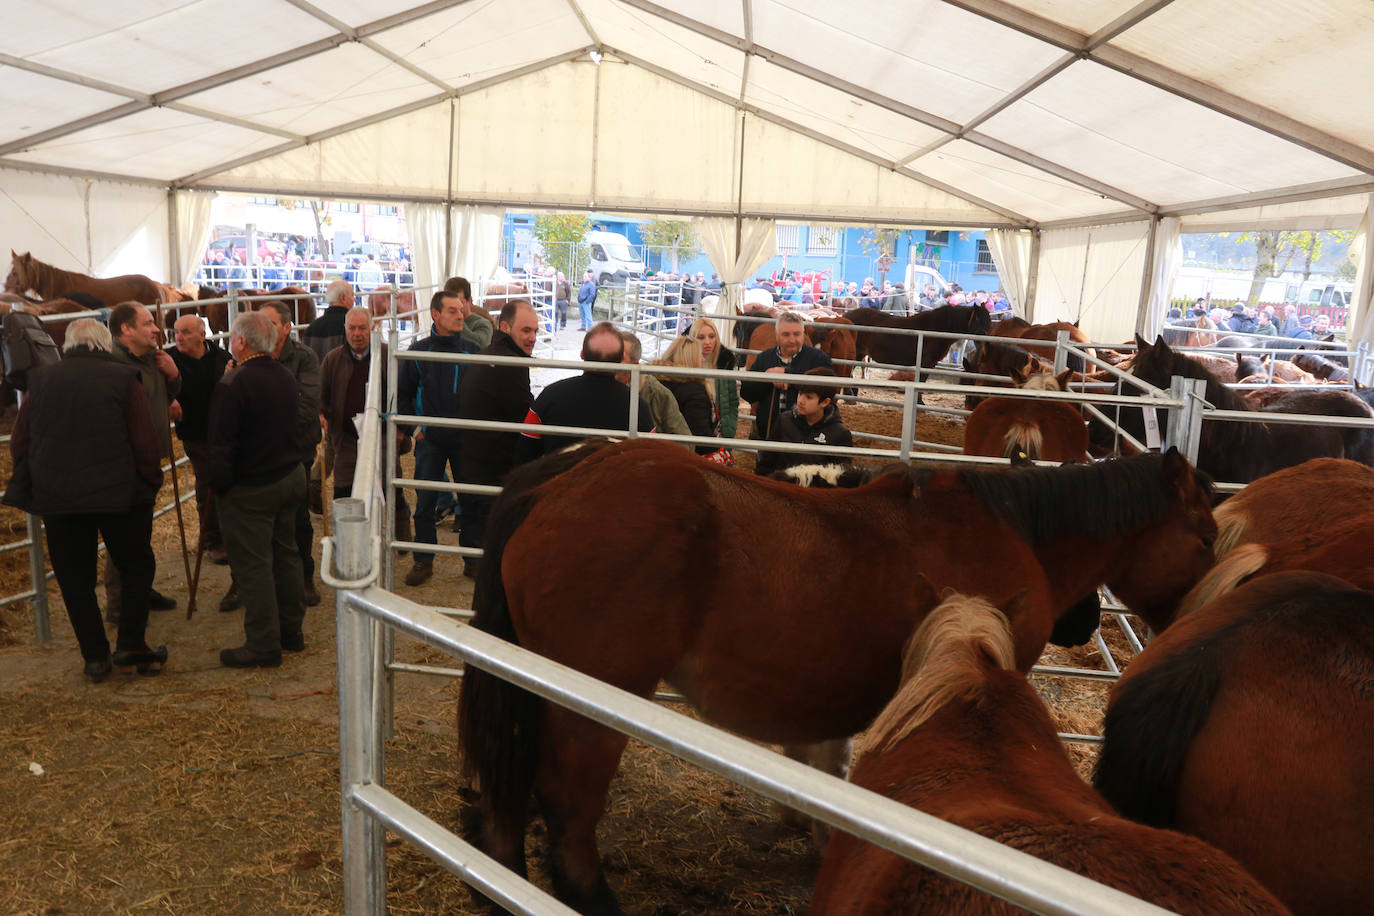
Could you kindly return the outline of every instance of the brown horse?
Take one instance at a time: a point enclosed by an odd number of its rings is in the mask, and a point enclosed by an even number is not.
[[[398,287],[388,285],[364,293],[367,299],[368,306],[374,318],[388,317],[391,313],[392,292],[395,291],[396,311],[397,315],[413,318],[416,311],[415,290],[402,290]]]
[[[42,299],[49,300],[66,297],[71,292],[87,293],[96,297],[108,308],[126,301],[134,301],[150,305],[177,301],[180,295],[175,287],[156,282],[143,275],[127,275],[110,278],[97,278],[79,273],[61,270],[38,260],[27,252],[21,255],[12,250],[12,268],[5,282],[5,290],[23,295],[32,291]]]
[[[979,404],[966,420],[963,454],[1010,458],[1020,455],[1030,459],[1081,463],[1089,460],[1089,438],[1086,424],[1079,410],[1067,403],[1021,398],[991,397]],[[1017,388],[1038,388],[1044,390],[1064,390],[1070,370],[1057,377],[1044,372],[1028,376],[1014,369],[1010,376]]]
[[[301,326],[309,324],[316,316],[314,297],[307,291],[298,287],[287,286],[275,291],[247,288],[238,291],[240,295],[248,297],[270,296],[286,303],[293,313],[293,324]],[[229,302],[211,302],[201,308],[200,314],[208,320],[212,331],[222,333],[229,331]],[[209,287],[200,287],[198,299],[210,299],[227,298],[227,291]],[[244,303],[249,311],[258,309],[266,299]]]
[[[1218,332],[1216,323],[1207,316],[1203,315],[1189,321],[1165,326],[1161,332],[1163,339],[1171,346],[1192,348],[1210,346],[1223,332]]]
[[[919,343],[921,368],[931,368],[943,358],[954,341],[949,338],[930,338],[923,341],[919,335],[880,333],[866,328],[920,330],[987,336],[992,326],[988,311],[981,306],[943,306],[910,316],[897,316],[871,308],[858,308],[845,313],[844,318],[860,328],[856,342],[857,359],[868,357],[876,362],[916,367]]]
[[[1198,466],[1217,480],[1246,483],[1272,472],[1317,457],[1344,457],[1374,466],[1374,429],[1351,427],[1324,427],[1244,422],[1204,421],[1199,446]],[[1159,337],[1153,346],[1137,336],[1137,353],[1132,363],[1131,374],[1159,388],[1168,389],[1173,375],[1205,380],[1205,399],[1217,408],[1241,411],[1252,410],[1252,405],[1239,392],[1226,388],[1216,375],[1185,354],[1173,352]],[[1374,419],[1374,412],[1364,402],[1345,391],[1319,387],[1302,387],[1286,392],[1260,410],[1270,414],[1297,413]],[[1142,412],[1127,407],[1120,412],[1123,427],[1140,441],[1145,437]]]
[[[1253,482],[1213,510],[1218,527],[1216,553],[1219,559],[1236,547],[1248,543],[1281,544],[1297,535],[1314,543],[1324,539],[1329,529],[1363,518],[1374,518],[1374,468],[1346,459],[1318,458],[1267,475]]]
[[[1369,846],[1374,833],[1374,688],[1374,595],[1327,574],[1295,572],[1265,576],[1177,621],[1134,660],[1112,692],[1095,784],[1121,813],[1138,821],[1199,836],[1231,855],[1297,914],[1367,913],[1374,894],[1374,859]]]
[[[857,743],[851,782],[1173,912],[1196,914],[1279,914],[1287,911],[1232,859],[1194,838],[1135,824],[1117,815],[1106,801],[1078,777],[1066,755],[1045,704],[1013,664],[1013,639],[1006,615],[983,600],[954,594],[928,615],[904,650],[901,690]],[[810,912],[814,916],[881,916],[893,913],[1014,914],[1023,911],[971,887],[846,834],[835,831],[825,852]]]
[[[1007,319],[997,323],[991,332],[993,336],[1017,338],[1023,341],[1021,345],[1053,366],[1056,348],[1052,345],[1039,345],[1026,342],[1036,340],[1055,342],[1060,331],[1067,331],[1071,343],[1082,345],[1090,343],[1091,339],[1074,323],[1058,321],[1033,325],[1021,319]],[[1089,367],[1077,356],[1068,354],[1068,366],[1076,372],[1085,373]],[[1097,356],[1092,348],[1085,350],[1089,356]]]
[[[1025,670],[1035,662],[1060,616],[1108,583],[1121,600],[1160,628],[1171,618],[1175,602],[1212,563],[1210,489],[1176,452],[1080,466],[983,471],[895,468],[855,490],[802,489],[712,464],[670,443],[634,440],[559,452],[513,473],[492,510],[474,600],[473,625],[646,698],[666,678],[709,720],[757,740],[798,745],[848,736],[865,726],[896,690],[901,646],[924,612],[911,578],[919,570],[935,585],[998,597],[1026,591],[1015,618],[1016,663]],[[465,769],[481,788],[479,845],[521,873],[529,792],[538,795],[553,846],[551,862],[556,893],[585,912],[619,911],[600,868],[594,833],[627,738],[478,670],[469,670],[461,695],[460,730]],[[613,493],[617,523],[608,527],[603,509]],[[823,652],[829,661],[822,668],[798,663]],[[875,561],[884,555],[912,558],[903,564]],[[798,570],[816,571],[793,589]]]

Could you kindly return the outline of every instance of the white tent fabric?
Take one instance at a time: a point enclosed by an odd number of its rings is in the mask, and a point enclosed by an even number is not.
[[[427,297],[448,278],[447,268],[452,259],[448,243],[451,236],[447,224],[447,206],[443,204],[413,203],[406,207],[406,223],[408,239],[413,261],[413,273],[415,286]]]
[[[1374,194],[1371,194],[1351,248],[1352,256],[1357,259],[1357,270],[1354,294],[1355,312],[1353,318],[1353,331],[1348,338],[1353,345],[1360,342],[1368,343],[1374,349],[1374,308],[1370,307],[1374,300]]]
[[[229,18],[202,4],[124,0],[71,12],[69,5],[29,4],[0,34],[0,162],[11,199],[0,204],[0,241],[99,270],[114,261],[169,279],[165,190],[197,189],[535,209],[562,208],[823,222],[1056,231],[1178,217],[1185,232],[1254,228],[1355,228],[1374,189],[1374,100],[1347,88],[1374,83],[1374,5],[1365,0],[1319,0],[1296,16],[1267,0],[915,0],[897,5],[881,0],[573,0],[383,0],[244,0]],[[52,192],[36,171],[83,181],[97,207],[71,223],[43,216],[46,233],[18,205]],[[105,185],[150,188],[143,210],[162,208],[149,222],[105,207]],[[1135,321],[1143,267],[1134,294],[1107,297]],[[950,55],[950,47],[978,48],[975,63]],[[1111,233],[1104,229],[1074,236],[1101,246]],[[211,32],[215,53],[189,53]]]
[[[505,208],[469,205],[453,208],[451,217],[452,275],[465,277],[476,286],[477,282],[490,279],[499,267]]]
[[[1168,217],[1159,221],[1155,228],[1152,262],[1150,268],[1148,294],[1143,310],[1135,329],[1143,335],[1152,335],[1163,325],[1171,295],[1173,283],[1182,262],[1182,245],[1179,218]]]
[[[986,240],[1004,290],[1016,315],[1026,317],[1026,294],[1029,284],[1033,239],[1030,232],[1017,230],[988,230]]]
[[[737,315],[744,300],[744,285],[752,273],[776,253],[776,224],[772,219],[696,218],[695,227],[705,253],[718,273],[723,284],[722,293],[717,300],[713,316],[722,340],[733,340],[734,322],[725,317]]]
[[[1047,231],[1042,235],[1037,296],[1031,322],[1042,323],[1062,320],[1074,322],[1094,341],[1111,342],[1130,340],[1134,332],[1150,224],[1146,221],[1121,224]]]
[[[202,257],[211,236],[211,209],[216,193],[190,190],[176,191],[174,201],[176,238],[174,247],[178,260],[174,267],[171,282],[177,287],[194,281]]]

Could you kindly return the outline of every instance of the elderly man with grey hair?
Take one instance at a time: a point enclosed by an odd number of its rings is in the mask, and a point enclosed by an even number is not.
[[[283,651],[301,651],[304,647],[302,627],[305,612],[303,569],[295,538],[297,511],[305,497],[306,482],[297,416],[298,385],[290,370],[271,356],[277,345],[276,329],[264,314],[255,311],[238,317],[231,328],[230,348],[237,365],[224,375],[215,394],[210,414],[209,449],[212,482],[220,508],[220,525],[231,568],[245,607],[245,645],[220,652],[221,665],[239,668],[280,666]]]
[[[323,314],[313,320],[300,334],[301,342],[314,351],[321,363],[329,352],[345,343],[345,319],[349,310],[355,306],[355,294],[352,286],[342,279],[332,281],[327,287],[324,296],[327,307]]]
[[[92,681],[104,681],[114,666],[148,675],[160,671],[167,658],[165,647],[152,651],[145,641],[149,595],[154,573],[154,556],[150,543],[154,500],[162,480],[159,439],[138,369],[113,356],[111,332],[96,320],[80,319],[68,326],[62,361],[34,370],[10,440],[14,472],[3,501],[43,517],[53,569],[85,664],[85,676]],[[96,597],[97,534],[103,537],[112,561],[121,573],[122,609],[113,658]]]

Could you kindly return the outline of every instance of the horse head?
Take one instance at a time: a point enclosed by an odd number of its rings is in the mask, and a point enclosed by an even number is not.
[[[1211,510],[1214,492],[1210,478],[1194,469],[1176,448],[1170,448],[1161,458],[1159,465],[1163,497],[1159,512],[1139,532],[1119,575],[1108,580],[1113,593],[1141,617],[1157,633],[1172,623],[1181,598],[1215,565],[1214,545],[1217,535],[1217,525]]]
[[[981,306],[970,306],[971,312],[965,329],[970,333],[977,335],[989,335],[991,330],[991,316],[987,309]]]
[[[11,249],[12,259],[11,269],[5,280],[4,290],[24,295],[32,285],[30,280],[32,261],[31,254],[27,252],[21,255]]]

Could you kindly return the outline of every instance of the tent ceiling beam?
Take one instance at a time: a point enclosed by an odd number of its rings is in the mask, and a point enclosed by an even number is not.
[[[620,58],[668,80],[695,90],[742,111],[806,136],[821,143],[921,182],[970,203],[1001,215],[1017,228],[1034,226],[1034,220],[1001,206],[970,195],[964,191],[923,175],[908,168],[895,169],[893,163],[871,152],[836,140],[810,127],[749,104],[648,61],[617,49],[610,49]]]
[[[0,156],[25,150],[84,129],[95,126],[146,110],[151,106],[147,103],[140,101],[130,101],[116,107],[92,114],[74,121],[0,145]]]
[[[1186,205],[1161,209],[1160,215],[1177,217],[1204,214],[1226,210],[1283,204],[1350,194],[1360,194],[1374,192],[1374,181],[1367,177],[1322,182],[1192,202]]]
[[[1090,37],[1000,0],[942,0],[947,4],[975,14],[1140,80],[1155,87],[1362,171],[1374,174],[1374,153],[1359,146],[1132,53],[1105,43],[1095,46],[1091,44],[1097,36]],[[1109,38],[1138,23],[1168,4],[1146,2],[1138,5],[1098,32]]]
[[[246,165],[307,145],[314,143],[454,98],[490,87],[585,55],[594,48],[586,46],[547,58],[495,76],[350,122],[262,151],[210,167],[174,180],[171,184],[174,188],[187,187],[213,175]]]
[[[583,10],[578,0],[568,0],[569,5],[575,15],[588,35],[590,42],[595,46],[599,48],[602,44],[598,34]]]
[[[452,86],[440,80],[430,73],[416,66],[383,46],[372,38],[359,35],[356,30],[305,0],[284,0],[317,20],[327,24],[352,41],[356,41],[382,57],[444,90],[452,90]]]
[[[1051,220],[1043,223],[1038,227],[1043,231],[1062,229],[1115,225],[1127,223],[1145,222],[1154,218],[1152,214],[1134,213],[1125,213]]]
[[[51,78],[143,102],[149,105],[153,103],[151,95],[82,75],[63,69],[41,64],[16,56],[0,53],[0,64]]]
[[[0,158],[0,169],[5,169],[35,173],[80,178],[160,188],[167,188],[169,184],[165,180],[150,179],[145,177],[49,165],[38,164],[20,160],[12,160]]]
[[[265,133],[292,140],[303,140],[305,136],[293,132],[224,114],[177,102],[161,106],[169,109],[179,111],[199,117],[218,122],[229,124],[258,132]]]

